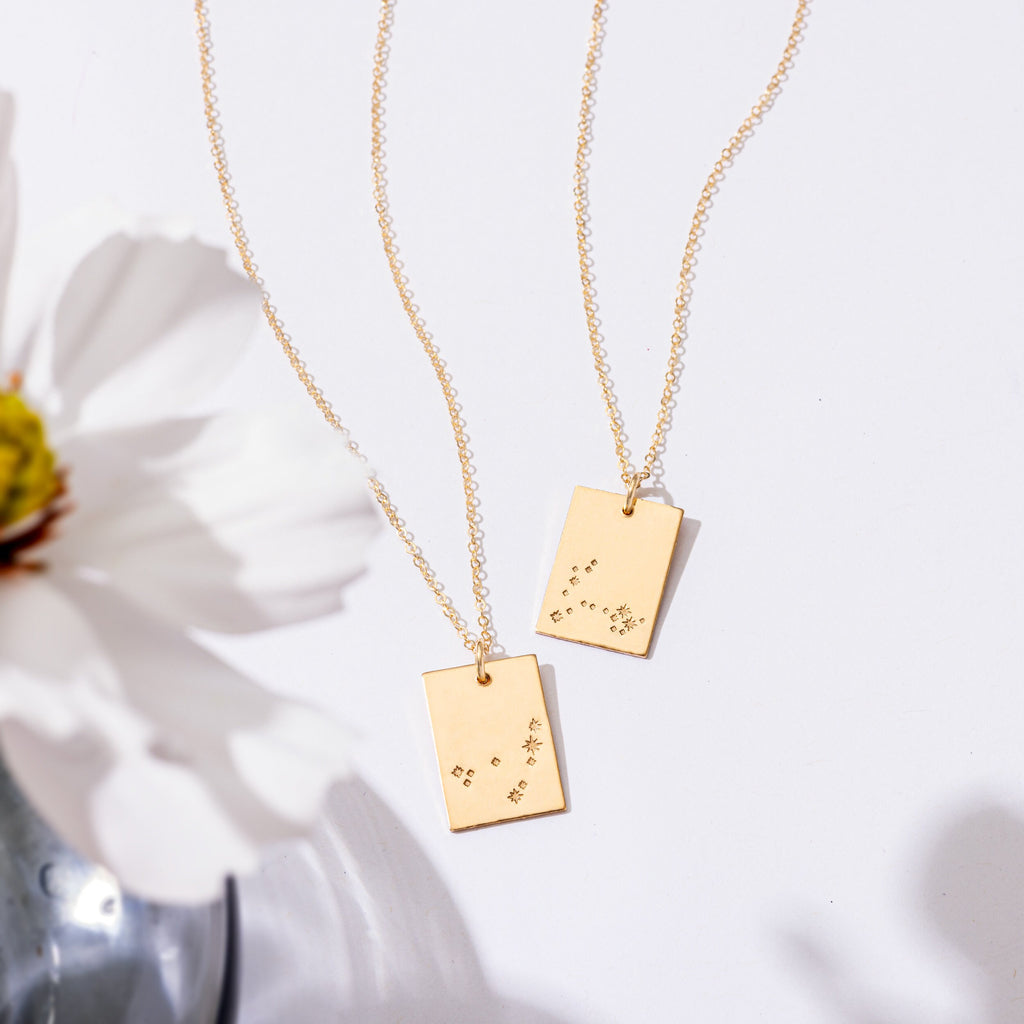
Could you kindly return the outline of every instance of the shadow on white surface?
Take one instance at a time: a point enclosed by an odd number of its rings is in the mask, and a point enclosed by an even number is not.
[[[973,1024],[1019,1024],[1024,1018],[1024,820],[1003,807],[988,803],[957,817],[941,835],[926,860],[917,897],[923,923],[940,934],[963,959],[966,976],[975,975],[978,1005],[971,1007],[969,1017],[948,1018],[950,1024],[968,1019]],[[883,1006],[875,994],[877,987],[857,978],[819,938],[798,934],[788,936],[789,945],[823,1004],[832,1010],[832,1019],[848,1024],[940,1024],[933,1012]]]
[[[570,1024],[565,1019],[494,992],[485,976],[464,922],[446,886],[410,833],[364,781],[355,777],[332,791],[324,821],[308,844],[290,846],[271,859],[257,876],[240,883],[242,927],[242,973],[239,1024],[324,1024],[328,1022],[448,1024]]]
[[[652,636],[649,657],[653,657],[656,653],[662,629],[669,616],[669,610],[673,602],[701,527],[700,521],[683,516],[678,537],[667,579],[661,607]],[[666,501],[672,505],[671,498],[667,496]]]
[[[551,734],[555,749],[565,801],[565,813],[571,812],[572,805],[571,794],[570,773],[565,753],[554,667],[550,664],[543,664],[539,666]]]

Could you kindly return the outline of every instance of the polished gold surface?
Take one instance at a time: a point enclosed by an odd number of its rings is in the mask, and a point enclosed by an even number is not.
[[[481,643],[484,656],[490,652],[494,638],[484,591],[482,571],[483,557],[478,505],[466,433],[451,378],[427,332],[401,270],[390,215],[384,172],[383,123],[385,74],[392,15],[392,0],[382,0],[374,57],[371,120],[373,192],[384,249],[402,305],[432,365],[446,403],[459,460],[463,485],[469,557],[478,632],[474,634],[441,585],[380,479],[371,473],[368,485],[442,611],[460,637],[466,649],[475,652]],[[340,433],[350,451],[364,462],[365,457],[318,385],[281,319],[256,264],[231,178],[217,103],[211,28],[206,0],[196,0],[194,5],[204,106],[208,136],[223,203],[234,242],[246,274],[260,290],[263,314],[294,372],[328,424]]]
[[[714,192],[743,145],[774,101],[795,55],[808,12],[808,0],[799,0],[782,58],[764,90],[718,157],[703,186],[692,218],[683,256],[677,289],[667,365],[657,419],[649,447],[638,473],[641,481],[649,479],[655,462],[662,452],[679,374],[692,277],[698,245]],[[589,189],[588,170],[591,153],[598,60],[604,32],[606,0],[596,0],[593,10],[580,108],[574,178],[575,212],[579,268],[586,320],[595,369],[610,424],[623,483],[628,487],[635,472],[626,449],[623,422],[613,390],[598,319],[589,222]]]
[[[633,497],[633,511],[626,515],[622,495],[579,486],[574,491],[536,628],[540,634],[646,658],[684,511]]]
[[[429,672],[423,676],[450,828],[455,831],[563,810],[565,803],[536,656],[528,655],[487,662],[488,682],[479,683],[477,664]]]

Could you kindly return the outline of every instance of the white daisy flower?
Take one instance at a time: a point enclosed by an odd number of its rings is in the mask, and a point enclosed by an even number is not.
[[[15,229],[15,186],[9,151],[14,104],[0,92],[0,416],[0,753],[35,806],[78,851],[110,868],[127,888],[153,900],[187,902],[218,896],[225,874],[253,870],[261,844],[303,832],[313,823],[328,785],[345,771],[344,732],[317,711],[270,694],[194,642],[192,631],[250,632],[329,613],[339,608],[341,585],[360,570],[374,520],[363,470],[315,416],[185,416],[237,360],[254,325],[259,299],[246,279],[228,268],[223,250],[125,223],[103,233],[87,218],[61,238],[47,273],[21,251],[9,289]]]

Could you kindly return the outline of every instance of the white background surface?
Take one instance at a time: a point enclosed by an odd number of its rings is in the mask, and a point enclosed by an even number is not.
[[[653,657],[646,663],[534,636],[531,627],[573,484],[615,488],[617,471],[587,351],[575,261],[570,178],[589,3],[406,0],[397,7],[388,118],[389,173],[398,238],[417,298],[454,376],[476,455],[494,619],[507,652],[539,654],[570,804],[567,814],[459,835],[447,833],[418,673],[466,659],[393,536],[382,532],[342,617],[223,648],[263,680],[332,708],[356,730],[358,778],[338,791],[314,848],[283,851],[245,890],[245,1022],[414,1021],[1006,1024],[1024,1019],[1024,758],[1020,736],[1024,596],[1021,111],[1024,10],[1016,3],[816,2],[786,89],[717,193],[699,256],[682,382],[664,466],[664,488],[688,512],[685,552]],[[469,606],[457,468],[441,399],[396,299],[379,246],[369,193],[368,112],[375,4],[222,0],[212,7],[230,159],[256,251],[281,311],[316,376],[361,441],[460,608]],[[653,422],[685,229],[708,167],[771,73],[792,15],[790,0],[725,0],[712,4],[617,0],[610,6],[593,153],[593,235],[602,327],[633,450],[642,449]],[[0,83],[16,92],[25,232],[104,194],[143,212],[192,216],[202,237],[228,244],[201,121],[190,4],[5,4],[0,22]],[[264,329],[250,359],[224,390],[232,403],[302,398]]]

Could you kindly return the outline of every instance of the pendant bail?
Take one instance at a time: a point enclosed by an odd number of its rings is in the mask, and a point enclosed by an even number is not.
[[[633,514],[637,498],[637,493],[643,478],[642,473],[634,473],[630,479],[622,511],[625,516],[630,516]]]
[[[475,649],[475,658],[477,682],[483,686],[489,685],[493,678],[486,672],[485,661],[485,652],[484,641],[481,639],[476,642]]]

